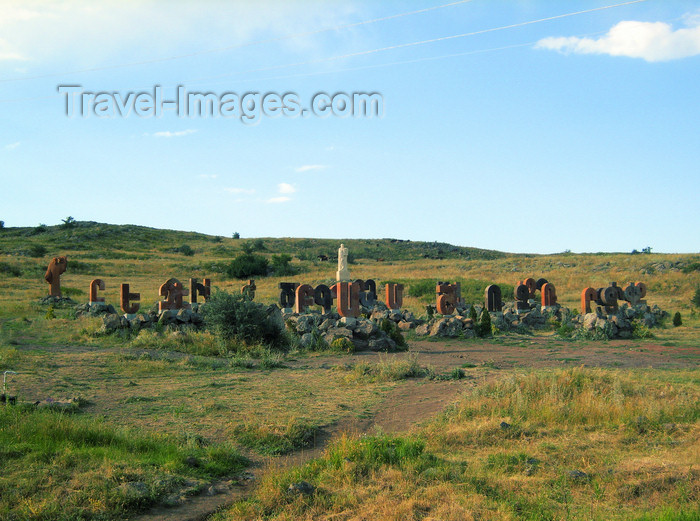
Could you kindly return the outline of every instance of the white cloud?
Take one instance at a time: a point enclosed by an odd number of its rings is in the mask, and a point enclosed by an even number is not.
[[[669,23],[656,22],[622,21],[610,29],[607,34],[597,39],[573,37],[553,37],[545,38],[537,42],[534,48],[554,50],[566,53],[587,54],[607,54],[613,56],[621,56],[644,59],[648,62],[656,62],[667,61],[700,55],[700,21],[697,16],[686,16],[687,28],[674,30]]]
[[[193,134],[198,131],[195,129],[187,129],[182,131],[174,131],[176,132],[166,131],[156,132],[152,135],[155,137],[166,137],[164,138],[180,137]]]
[[[278,185],[278,192],[282,194],[291,194],[296,192],[296,188],[292,185],[287,183],[281,183],[279,184]]]
[[[330,27],[356,20],[359,16],[354,5],[339,5],[327,8],[317,1],[314,9],[299,9],[298,3],[277,1],[201,3],[189,2],[164,2],[160,0],[142,0],[138,2],[125,2],[121,0],[103,0],[99,2],[86,2],[82,0],[24,0],[20,1],[0,1],[0,33],[6,44],[0,46],[0,60],[27,59],[37,65],[49,65],[53,68],[90,67],[125,63],[243,45],[250,42],[299,33],[309,32],[309,28]],[[278,47],[306,54],[327,52],[320,44],[326,34],[279,40]],[[334,45],[340,53],[357,46],[356,37],[365,34],[356,30],[334,38]],[[143,41],[150,41],[148,50],[144,51]]]
[[[290,201],[292,199],[289,197],[282,196],[278,197],[275,197],[271,198],[266,201],[269,205],[270,204],[282,203]]]
[[[7,144],[5,147],[5,149],[9,150],[13,150],[20,146],[21,143],[19,142],[14,142],[16,143]]]
[[[312,164],[310,165],[304,165],[300,167],[295,168],[295,172],[300,173],[311,171],[322,170],[328,168],[328,165]]]
[[[251,194],[255,193],[255,189],[234,188],[224,188],[225,191],[235,194]]]

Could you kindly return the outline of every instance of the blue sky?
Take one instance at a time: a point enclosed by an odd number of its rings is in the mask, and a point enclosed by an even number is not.
[[[142,2],[0,1],[0,217],[9,227],[59,223],[63,218],[186,230],[229,236],[236,231],[243,237],[395,238],[444,242],[514,252],[629,251],[650,246],[658,252],[700,252],[700,166],[700,8],[696,1],[647,0],[603,9],[618,2],[513,0],[345,2]],[[171,110],[160,116],[67,117],[58,85],[79,85],[86,91],[127,95],[161,86],[166,98],[174,98],[178,84],[191,92],[296,94],[305,108],[316,93],[381,93],[383,117],[261,117],[252,125],[233,117],[179,117]]]

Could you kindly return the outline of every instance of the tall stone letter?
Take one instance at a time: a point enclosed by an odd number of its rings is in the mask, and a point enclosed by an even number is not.
[[[587,287],[582,291],[581,296],[581,314],[591,313],[591,302],[596,301],[598,293],[596,289],[591,287]]]
[[[174,278],[171,278],[159,287],[159,295],[166,299],[158,302],[158,306],[159,312],[168,309],[172,310],[179,309],[186,309],[190,308],[190,304],[186,302],[183,302],[183,296],[189,295],[189,290],[185,289],[180,281]]]
[[[323,284],[319,284],[314,290],[314,300],[315,304],[321,306],[324,314],[330,313],[332,309],[332,304],[333,298],[332,294],[331,289],[327,286]]]
[[[314,305],[314,290],[309,284],[303,284],[296,288],[295,293],[295,312],[299,314],[305,313],[308,307]]]
[[[89,289],[89,302],[92,303],[105,302],[104,297],[97,297],[98,290],[105,290],[105,282],[101,279],[95,279],[91,281]]]
[[[203,296],[204,302],[208,302],[211,292],[211,281],[207,278],[203,279],[203,283],[199,283],[196,278],[190,278],[190,299],[191,303],[197,303],[197,299],[198,295]]]
[[[502,294],[500,286],[494,284],[488,286],[485,290],[485,306],[488,312],[498,312],[502,311],[503,304],[502,299]]]
[[[61,297],[60,280],[60,275],[66,271],[67,265],[67,257],[63,256],[53,258],[49,264],[45,275],[45,279],[50,285],[50,289],[49,296]]]
[[[299,284],[300,283],[285,282],[281,282],[278,286],[280,290],[279,301],[280,307],[283,309],[290,309],[294,307],[295,297],[295,291]]]
[[[389,309],[401,309],[403,302],[403,292],[404,288],[403,284],[387,283],[385,287],[385,303]]]
[[[337,304],[336,302],[338,313],[343,317],[356,317],[360,315],[360,285],[355,282],[339,282],[334,285],[336,290],[337,298]]]
[[[140,293],[130,293],[130,284],[120,284],[120,306],[123,312],[127,314],[133,314],[137,312],[140,306],[139,302],[140,298]]]
[[[551,306],[555,305],[557,301],[556,289],[554,285],[550,283],[544,283],[540,289],[541,293],[541,303],[542,307]]]

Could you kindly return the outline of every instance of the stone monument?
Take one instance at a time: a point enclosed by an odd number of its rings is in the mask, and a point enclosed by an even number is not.
[[[348,250],[342,243],[338,251],[338,268],[336,276],[336,280],[339,282],[347,282],[351,281],[351,277],[348,268]]]
[[[62,297],[60,286],[60,276],[66,271],[67,265],[67,257],[63,256],[59,257],[54,257],[49,264],[49,265],[45,274],[45,281],[50,284],[50,288],[49,295],[55,297]]]

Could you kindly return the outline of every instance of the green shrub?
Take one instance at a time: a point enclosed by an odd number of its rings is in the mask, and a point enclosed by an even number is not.
[[[228,342],[239,342],[247,345],[264,344],[277,349],[285,348],[287,344],[287,338],[283,330],[269,315],[265,306],[247,299],[244,295],[234,295],[223,291],[215,290],[203,310],[205,324],[207,328]]]
[[[16,277],[20,277],[22,273],[20,268],[18,266],[4,262],[0,262],[0,274],[5,274],[10,275]]]
[[[340,337],[342,338],[337,338],[332,341],[330,345],[331,349],[343,352],[352,353],[355,351],[355,347],[352,341],[344,337]]]
[[[296,273],[296,269],[288,264],[292,259],[291,255],[285,254],[278,255],[273,255],[271,259],[271,267],[274,275],[279,276],[285,276],[292,275]]]
[[[30,257],[34,257],[37,258],[45,256],[47,252],[47,248],[40,244],[32,244],[25,250],[25,254]]]
[[[407,344],[402,334],[397,325],[394,321],[387,319],[383,319],[380,324],[380,329],[386,333],[396,344],[400,348],[407,348]]]
[[[475,328],[476,327],[478,322],[478,318],[476,309],[474,305],[473,304],[470,308],[469,317],[472,321],[472,322]]]
[[[485,307],[482,311],[479,324],[478,323],[477,334],[481,337],[490,336],[492,332],[491,327],[491,319],[490,314]]]
[[[268,269],[268,262],[266,258],[252,253],[243,253],[234,258],[226,268],[226,276],[233,278],[244,279],[256,276],[266,276]]]
[[[673,317],[673,326],[676,327],[681,326],[682,324],[682,319],[681,314],[680,312],[676,312]]]
[[[683,268],[682,267],[682,272],[688,274],[696,271],[700,271],[700,262],[693,262]]]
[[[697,287],[695,291],[693,298],[691,299],[691,303],[697,307],[700,307],[700,287]]]
[[[189,245],[185,244],[184,244],[178,248],[177,249],[178,252],[181,253],[186,256],[193,256],[195,252]]]
[[[66,229],[74,228],[76,226],[77,222],[72,216],[68,216],[66,219],[62,219],[62,223],[61,227],[62,227]]]

